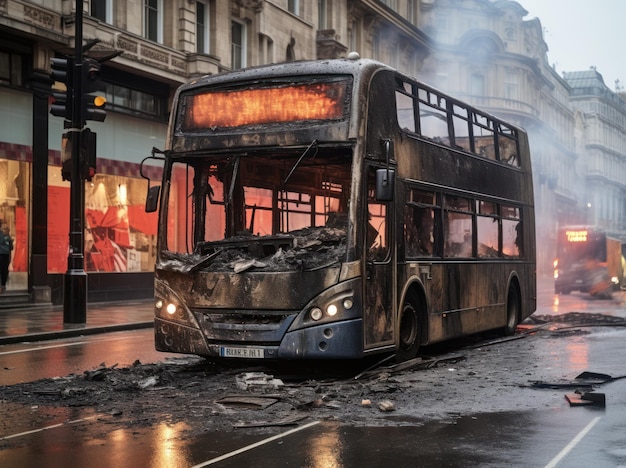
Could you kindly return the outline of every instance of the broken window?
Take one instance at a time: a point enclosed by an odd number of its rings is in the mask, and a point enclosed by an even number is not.
[[[368,217],[366,231],[366,237],[367,259],[371,261],[382,261],[386,259],[388,255],[388,243],[389,235],[388,231],[387,214],[388,207],[386,203],[376,201],[375,196],[375,168],[370,168],[368,175],[368,182],[367,199],[368,203],[367,212]]]
[[[435,238],[434,230],[436,211],[437,210],[435,193],[433,192],[410,189],[407,193],[407,201],[405,207],[405,214],[404,231],[406,255],[407,258],[434,255],[434,244]]]
[[[477,223],[478,257],[485,258],[499,257],[499,218],[497,212],[497,204],[484,201],[477,201]]]
[[[396,99],[396,105],[398,124],[401,129],[411,132],[416,132],[415,117],[414,100],[412,94],[412,86],[408,83],[402,83],[401,89],[397,89],[395,93]]]
[[[444,196],[444,256],[449,257],[473,257],[473,251],[472,240],[473,238],[473,225],[472,221],[473,215],[470,199],[449,195]]]
[[[501,206],[502,220],[502,235],[503,239],[502,252],[504,256],[511,257],[520,257],[523,255],[522,246],[522,228],[519,208],[503,205]]]
[[[295,269],[338,261],[346,252],[351,177],[351,152],[327,151],[317,153],[269,154],[261,156],[231,155],[211,159],[194,157],[173,164],[168,199],[167,232],[167,250],[172,258],[183,259],[182,255],[189,255],[189,261],[206,269],[227,269],[235,259],[256,259],[258,267]]]

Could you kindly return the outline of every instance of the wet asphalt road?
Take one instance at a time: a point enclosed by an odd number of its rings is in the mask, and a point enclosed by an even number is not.
[[[601,391],[606,395],[607,407],[570,407],[564,398],[541,410],[475,414],[395,427],[354,427],[326,421],[310,421],[297,427],[277,428],[270,433],[250,430],[205,433],[194,439],[187,438],[185,424],[171,425],[163,423],[144,429],[126,429],[110,415],[99,415],[82,408],[45,409],[16,405],[10,409],[14,422],[0,434],[0,466],[83,467],[137,466],[160,467],[208,466],[231,467],[263,467],[267,466],[326,467],[450,466],[606,467],[626,466],[626,378],[603,385]],[[86,343],[47,342],[36,346],[60,346],[36,352],[24,351],[26,345],[4,346],[0,352],[20,351],[12,354],[0,354],[4,368],[10,355],[17,359],[30,353],[31,380],[39,376],[66,375],[69,368],[50,364],[59,361],[68,362],[72,372],[95,367],[102,361],[113,362],[113,349],[123,349],[118,361],[131,364],[141,353],[145,363],[151,360],[151,332],[143,330],[82,339]],[[577,339],[575,351],[563,350],[563,366],[571,366],[573,375],[583,367],[597,371],[609,371],[614,375],[626,375],[626,328],[597,329],[583,340]],[[626,316],[623,301],[590,301],[577,295],[555,297],[543,290],[537,314],[558,314],[575,311]],[[28,416],[34,411],[48,413],[47,424],[33,427]],[[514,392],[501,396],[517,408]],[[88,356],[84,362],[75,356]],[[18,379],[29,378],[23,374]]]
[[[293,429],[277,429],[273,435],[246,432],[208,433],[192,440],[185,438],[185,424],[173,425],[162,424],[149,428],[128,430],[117,426],[112,418],[84,413],[78,409],[62,409],[51,422],[48,429],[19,436],[12,440],[18,447],[0,451],[0,465],[10,467],[109,467],[113,466],[154,467],[214,466],[225,467],[387,467],[390,463],[399,467],[463,467],[472,466],[495,467],[510,466],[539,467],[555,466],[572,467],[622,467],[626,461],[625,423],[626,419],[626,381],[620,380],[603,389],[610,404],[607,408],[571,408],[565,404],[541,411],[482,414],[427,422],[422,425],[395,427],[353,427],[330,422],[312,422]]]

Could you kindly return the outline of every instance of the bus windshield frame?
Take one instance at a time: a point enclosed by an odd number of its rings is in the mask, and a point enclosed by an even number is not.
[[[178,190],[169,190],[163,214],[169,227],[165,233],[164,246],[160,253],[166,258],[193,265],[194,269],[209,271],[231,270],[254,259],[256,270],[263,271],[317,268],[323,263],[346,261],[347,252],[354,252],[354,241],[347,238],[349,222],[348,216],[352,178],[352,154],[350,148],[318,148],[316,143],[303,151],[299,148],[270,152],[257,152],[253,154],[229,153],[212,156],[173,157],[166,176]],[[174,226],[189,226],[184,233],[176,233]],[[325,255],[312,255],[322,247]]]

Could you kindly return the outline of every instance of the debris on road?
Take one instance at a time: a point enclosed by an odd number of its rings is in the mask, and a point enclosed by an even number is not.
[[[527,320],[535,324],[558,323],[569,324],[572,326],[626,326],[626,320],[621,317],[610,315],[597,313],[583,312],[569,312],[558,315],[531,315]]]
[[[141,389],[144,389],[155,386],[158,382],[158,378],[155,376],[151,376],[144,379],[140,380],[136,382],[137,386]]]
[[[115,369],[118,365],[117,363],[112,366],[108,367],[103,363],[101,363],[98,368],[92,370],[88,370],[84,372],[84,376],[85,380],[94,381],[101,381],[105,379],[106,375]]]
[[[423,370],[435,367],[442,363],[446,363],[448,362],[455,363],[466,359],[464,355],[454,354],[437,358],[419,357],[403,362],[389,366],[384,366],[378,365],[375,367],[371,367],[355,376],[354,379],[357,380],[364,376],[369,377],[373,375],[378,375],[382,373],[396,373],[409,370]],[[381,364],[388,359],[385,359],[378,364]]]
[[[556,382],[551,382],[537,381],[531,382],[531,387],[538,388],[556,389],[573,388],[593,388],[593,386],[605,384],[616,380],[626,378],[626,375],[617,377],[613,377],[607,374],[585,371],[576,376],[572,381]]]
[[[130,427],[152,426],[156,424],[186,422],[190,432],[227,431],[237,428],[254,428],[255,433],[272,432],[271,426],[296,425],[306,417],[358,425],[402,425],[425,419],[444,419],[466,414],[510,411],[512,399],[505,396],[515,392],[515,409],[524,411],[564,405],[563,395],[567,393],[574,404],[607,404],[593,388],[624,378],[595,372],[584,372],[571,380],[565,372],[578,373],[563,365],[568,362],[570,341],[584,339],[574,335],[545,333],[550,327],[538,325],[521,340],[495,340],[495,334],[469,337],[450,343],[422,348],[420,358],[396,364],[392,353],[356,362],[304,362],[292,363],[225,361],[185,356],[165,359],[158,363],[143,364],[139,362],[123,367],[101,365],[94,369],[67,376],[1,387],[0,426],[10,424],[10,409],[20,404],[30,408],[76,408],[93,413],[116,416],[115,425]],[[605,339],[623,340],[621,330]],[[537,393],[537,388],[554,389]]]
[[[259,389],[259,388],[276,390],[284,385],[280,379],[275,378],[271,375],[266,374],[262,372],[247,372],[237,375],[235,379],[237,387],[243,390]]]
[[[282,426],[295,425],[299,422],[307,418],[308,415],[297,414],[295,415],[286,417],[274,420],[262,421],[255,421],[239,422],[233,423],[233,428],[256,428],[263,427]]]
[[[227,406],[232,406],[242,408],[265,409],[279,401],[279,397],[259,396],[249,396],[234,395],[230,396],[225,396],[220,398],[215,402]]]
[[[606,398],[604,393],[586,392],[577,391],[573,393],[565,395],[565,399],[569,402],[570,406],[574,407],[577,406],[595,406],[606,407]]]
[[[378,408],[383,412],[388,412],[395,411],[395,405],[392,401],[388,400],[384,400],[380,402],[379,401]]]

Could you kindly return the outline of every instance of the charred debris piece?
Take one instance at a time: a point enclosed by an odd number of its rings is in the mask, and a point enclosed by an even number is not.
[[[626,378],[626,375],[615,377],[607,374],[585,371],[576,376],[572,381],[558,382],[547,382],[537,381],[532,383],[531,387],[535,388],[556,389],[576,389],[573,393],[565,394],[565,398],[572,407],[579,406],[595,406],[606,407],[606,397],[604,393],[598,393],[594,391],[594,387],[612,382],[621,379]]]
[[[593,406],[606,407],[606,397],[604,393],[588,392],[577,390],[576,392],[565,395],[565,398],[572,407],[579,406]]]
[[[569,312],[558,315],[532,315],[527,319],[533,323],[538,324],[548,324],[552,323],[565,324],[570,325],[564,328],[589,326],[626,326],[626,320],[621,317],[598,313],[578,312]],[[559,327],[559,330],[564,329],[563,327]]]
[[[249,270],[262,271],[286,271],[318,268],[341,261],[346,252],[346,229],[331,227],[316,227],[293,231],[288,234],[259,237],[246,232],[222,241],[208,242],[200,244],[193,255],[170,254],[170,263],[178,263],[181,269],[188,272],[201,271],[242,273]]]
[[[612,376],[607,374],[585,371],[576,376],[572,381],[556,382],[551,382],[537,381],[531,382],[531,387],[535,388],[556,389],[578,388],[583,389],[590,389],[596,386],[605,384],[620,379],[626,378],[626,375],[617,377]]]

